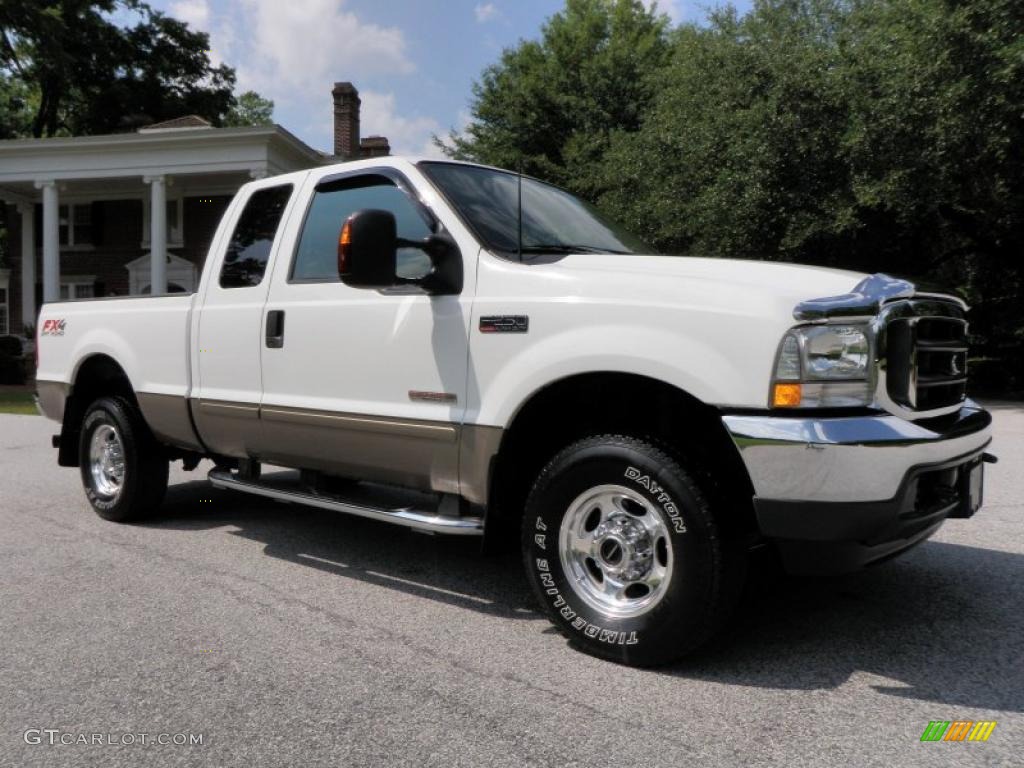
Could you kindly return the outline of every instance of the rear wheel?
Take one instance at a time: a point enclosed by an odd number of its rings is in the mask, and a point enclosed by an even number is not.
[[[86,496],[95,511],[104,519],[119,522],[139,519],[157,509],[162,501],[167,487],[169,463],[151,436],[134,406],[124,398],[111,397],[98,399],[87,409],[82,425],[79,448],[80,470]]]
[[[527,501],[522,542],[527,575],[551,619],[572,644],[589,653],[637,666],[653,666],[674,660],[706,642],[729,614],[734,590],[725,588],[735,561],[727,558],[710,505],[694,478],[668,453],[647,441],[621,436],[600,436],[579,441],[558,453],[541,473]]]

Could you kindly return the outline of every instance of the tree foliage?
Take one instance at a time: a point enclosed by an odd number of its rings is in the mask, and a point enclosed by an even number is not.
[[[1024,3],[1008,0],[758,0],[744,17],[729,9],[711,13],[705,23],[668,30],[637,3],[574,0],[543,29],[540,42],[523,42],[486,71],[476,88],[471,126],[451,147],[462,156],[514,167],[520,155],[529,158],[528,167],[590,198],[666,252],[787,260],[901,274],[964,291],[976,305],[971,321],[979,350],[999,359],[994,384],[1024,386],[1024,37]],[[612,29],[643,29],[647,55],[626,57],[635,67],[626,80],[575,78],[590,57],[614,67]],[[624,108],[611,109],[618,94]]]
[[[155,10],[139,0],[35,0],[31,2],[0,0],[0,133],[3,137],[101,134],[131,130],[140,126],[189,114],[199,115],[220,126],[236,105],[234,70],[226,65],[214,66],[209,59],[209,36]]]
[[[564,10],[552,16],[544,26],[540,41],[526,41],[504,52],[499,62],[487,68],[474,88],[473,118],[464,135],[452,135],[448,150],[453,156],[479,158],[498,165],[517,167],[568,184],[575,168],[587,167],[601,158],[612,134],[617,130],[636,131],[655,94],[647,73],[661,69],[668,60],[667,19],[648,11],[639,0],[567,0]]]
[[[246,91],[236,97],[235,102],[225,117],[223,123],[227,127],[244,126],[265,126],[273,124],[273,118],[274,102],[261,96],[253,91]]]

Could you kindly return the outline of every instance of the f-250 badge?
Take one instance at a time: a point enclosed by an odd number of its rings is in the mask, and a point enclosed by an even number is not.
[[[502,315],[498,316],[481,316],[479,326],[481,333],[524,333],[528,332],[529,326],[529,318],[525,315]]]
[[[64,336],[66,325],[66,319],[49,319],[44,321],[41,331],[41,336]]]

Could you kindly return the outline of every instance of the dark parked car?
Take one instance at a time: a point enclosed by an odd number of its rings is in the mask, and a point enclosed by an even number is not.
[[[26,380],[27,362],[23,347],[22,341],[19,337],[11,335],[0,336],[0,384],[10,384],[17,385],[24,384]]]

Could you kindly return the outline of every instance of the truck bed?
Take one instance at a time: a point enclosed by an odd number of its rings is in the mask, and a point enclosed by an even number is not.
[[[42,308],[38,323],[38,381],[71,385],[80,366],[94,356],[105,355],[116,361],[124,371],[136,393],[187,397],[191,389],[190,340],[190,318],[195,298],[194,294],[151,297],[129,297],[47,303]]]

